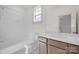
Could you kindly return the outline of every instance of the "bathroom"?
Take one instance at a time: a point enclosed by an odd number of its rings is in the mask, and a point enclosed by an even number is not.
[[[78,21],[79,11],[79,5],[0,5],[0,39],[1,37],[0,42],[0,54],[37,54],[41,53],[39,51],[40,47],[39,49],[39,40],[38,36],[42,35],[40,34],[46,34],[44,35],[51,34],[54,36],[56,35],[60,36],[58,35],[62,36],[62,34],[60,35],[59,33],[66,33],[67,35],[71,34],[69,35],[76,36],[77,34],[77,37],[79,32],[78,31],[79,29],[77,21]],[[59,21],[63,19],[70,19],[67,22],[61,21]],[[63,25],[61,28],[61,26],[62,24],[67,24],[66,28],[65,30],[65,26]],[[71,43],[73,42],[69,42],[67,43]],[[55,33],[55,35],[52,34]],[[69,16],[67,17],[64,16]],[[63,23],[61,24],[61,22]]]

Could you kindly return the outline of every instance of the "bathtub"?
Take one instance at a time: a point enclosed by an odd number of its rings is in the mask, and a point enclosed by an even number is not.
[[[28,44],[30,44],[31,42],[28,42],[28,41],[20,41],[20,42],[9,42],[8,40],[7,42],[2,42],[0,43],[0,54],[25,54],[27,49],[28,49]],[[8,42],[9,42],[9,43]],[[26,46],[27,46],[27,47]]]
[[[32,40],[25,40],[15,41],[13,42],[9,40],[10,41],[6,40],[6,42],[3,42],[3,40],[0,44],[0,54],[37,54],[38,52],[38,48],[37,43],[38,45],[37,40],[36,41]]]

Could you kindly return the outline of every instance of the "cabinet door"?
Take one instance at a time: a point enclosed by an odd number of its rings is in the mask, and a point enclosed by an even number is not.
[[[46,44],[41,42],[39,42],[39,53],[42,54],[46,54],[47,52]]]
[[[71,44],[70,43],[68,49],[69,47],[69,54],[77,54],[78,53],[77,49],[78,51],[78,46]]]
[[[48,45],[48,54],[65,54],[66,52],[66,50],[64,50],[57,48],[53,46]]]

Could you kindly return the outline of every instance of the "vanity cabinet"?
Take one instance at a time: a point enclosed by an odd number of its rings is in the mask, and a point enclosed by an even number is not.
[[[40,37],[39,40],[39,53],[42,54],[79,54],[79,46],[77,45],[72,44],[60,41],[53,39],[46,38],[44,37]]]

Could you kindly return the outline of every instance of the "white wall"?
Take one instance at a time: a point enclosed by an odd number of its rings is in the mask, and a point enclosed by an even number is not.
[[[19,7],[13,6],[5,6],[7,7],[3,6],[0,6],[0,41],[4,41],[4,42],[1,43],[1,42],[0,43],[0,47],[3,46],[3,47],[14,44],[14,43],[21,42],[25,40],[28,40],[28,33],[30,33],[30,32],[31,26],[30,28],[31,24],[31,21],[30,20],[32,19],[31,15],[33,14],[27,14],[29,13],[28,10],[29,9],[23,9]]]
[[[75,25],[76,13],[79,9],[79,6],[72,6],[74,5],[70,6],[68,5],[60,6],[62,5],[58,6],[60,5],[56,6],[58,5],[54,6],[55,5],[51,6],[52,5],[48,6],[45,6],[46,11],[45,9],[46,15],[42,17],[46,17],[45,21],[46,19],[46,28],[45,32],[50,32],[48,33],[55,32],[59,32],[59,16],[64,15],[71,14],[72,23],[71,27],[72,25],[71,29],[72,27],[72,32],[75,32]]]
[[[72,5],[73,6],[67,5],[59,5],[61,6],[53,5],[46,5],[48,6],[43,5],[42,8],[42,22],[40,23],[34,23],[32,22],[32,30],[30,30],[34,33],[41,33],[45,32],[48,33],[55,32],[59,32],[59,16],[64,15],[71,14],[71,20],[72,18],[71,22],[72,21],[71,27],[72,26],[71,28],[73,29],[70,31],[75,32],[76,31],[75,27],[76,23],[75,25],[76,20],[75,22],[76,18],[76,14],[79,9],[79,6],[74,5],[76,6]],[[30,9],[31,12],[32,10],[32,15],[31,18],[32,16],[32,20],[33,22],[33,9]],[[30,11],[29,13],[31,14]]]

